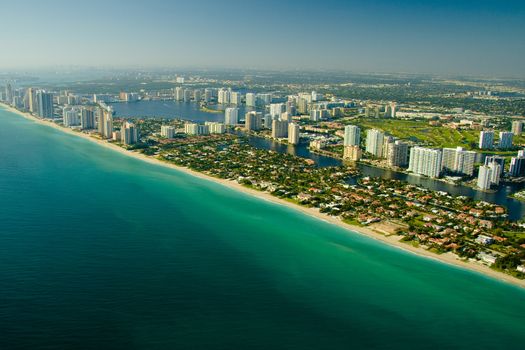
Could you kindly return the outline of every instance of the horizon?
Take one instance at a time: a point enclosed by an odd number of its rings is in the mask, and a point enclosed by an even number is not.
[[[4,45],[7,49],[0,59],[0,68],[8,71],[47,69],[59,67],[95,67],[101,69],[193,69],[292,71],[328,71],[361,74],[409,74],[511,78],[523,78],[525,73],[525,46],[522,39],[525,34],[525,5],[517,1],[494,2],[488,1],[446,1],[418,3],[412,0],[399,1],[394,4],[384,0],[368,2],[331,0],[315,7],[311,2],[288,1],[284,5],[272,0],[247,4],[234,0],[218,4],[205,0],[192,4],[154,0],[147,6],[121,1],[104,4],[99,0],[67,6],[67,1],[59,0],[43,3],[30,0],[20,4],[11,3],[2,5],[4,16]]]

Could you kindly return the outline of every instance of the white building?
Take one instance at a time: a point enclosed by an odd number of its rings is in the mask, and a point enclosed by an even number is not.
[[[161,127],[161,136],[165,138],[170,139],[174,138],[175,134],[175,128],[172,126],[164,125],[162,126]]]
[[[476,152],[471,151],[467,151],[461,147],[455,148],[443,148],[442,165],[442,169],[450,172],[472,176],[474,171],[474,166],[476,158]]]
[[[83,107],[81,111],[80,123],[81,127],[83,130],[94,129],[96,124],[95,121],[95,114],[93,110],[88,108]]]
[[[490,167],[483,165],[479,167],[478,179],[477,182],[477,187],[481,189],[481,190],[485,190],[489,189],[491,185],[491,181],[492,171]]]
[[[272,137],[275,138],[284,138],[288,136],[288,122],[278,120],[274,119],[273,121],[272,119]]]
[[[125,122],[123,126],[121,132],[121,140],[123,144],[129,145],[134,144],[138,142],[139,135],[138,134],[138,129],[135,125],[135,124],[129,122]]]
[[[237,125],[239,121],[239,119],[238,115],[239,109],[234,107],[230,107],[225,109],[225,125]]]
[[[63,113],[63,122],[64,126],[69,127],[76,126],[80,125],[79,111],[75,108],[64,108]]]
[[[246,106],[251,107],[256,107],[257,105],[257,101],[256,94],[254,93],[246,93]]]
[[[508,149],[512,148],[513,144],[513,135],[515,135],[511,132],[500,132],[499,135],[500,140],[499,141],[498,147],[501,149]]]
[[[523,133],[523,128],[524,122],[520,120],[518,120],[512,122],[512,126],[511,130],[514,135],[521,135],[522,131]]]
[[[408,164],[408,144],[397,139],[394,143],[388,143],[388,149],[386,153],[387,164],[391,167],[406,167]]]
[[[346,125],[344,131],[344,146],[359,145],[360,143],[360,129],[358,126],[352,125]]]
[[[442,154],[441,150],[424,148],[422,147],[413,147],[410,152],[410,157],[408,170],[414,173],[431,177],[436,178],[440,176],[442,160]]]
[[[283,103],[276,103],[274,104],[270,104],[270,110],[269,112],[272,119],[280,119],[282,112],[283,114],[286,110],[286,105]]]
[[[215,122],[211,122],[207,121],[206,123],[205,121],[205,126],[207,126],[210,134],[221,134],[225,132],[225,126],[223,123]]]
[[[482,131],[480,132],[479,143],[479,148],[482,149],[489,149],[493,148],[494,140],[494,131]]]
[[[257,131],[262,129],[263,123],[262,113],[253,111],[252,111],[245,114],[245,128],[246,130],[250,130]]]
[[[385,134],[381,131],[376,129],[370,129],[367,131],[366,146],[366,152],[367,152],[377,157],[382,157],[382,151],[384,139]]]
[[[288,128],[288,143],[291,144],[295,145],[299,143],[300,135],[299,137],[300,131],[300,127],[298,124],[294,123],[289,123]]]

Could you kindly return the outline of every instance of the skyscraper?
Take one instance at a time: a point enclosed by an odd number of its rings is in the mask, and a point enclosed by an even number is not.
[[[512,122],[512,126],[511,130],[514,135],[521,135],[522,131],[523,133],[523,128],[524,122],[520,120],[518,120]]]
[[[286,110],[286,105],[283,103],[272,103],[274,104],[270,104],[270,114],[272,119],[280,119],[281,114],[285,112]]]
[[[38,91],[37,94],[37,107],[38,105],[37,114],[42,118],[53,118],[54,113],[53,104],[53,94],[45,92],[46,91]]]
[[[477,183],[477,187],[481,189],[482,190],[486,190],[490,188],[491,184],[492,173],[492,169],[488,166],[484,165],[479,167],[479,170]]]
[[[121,140],[123,144],[127,145],[131,145],[137,143],[139,138],[138,129],[135,124],[128,122],[125,122],[121,131]]]
[[[467,175],[472,176],[474,171],[474,165],[476,158],[476,152],[471,151],[467,151],[461,147],[455,148],[443,148],[442,166],[443,170],[448,171],[454,173],[463,174]]]
[[[238,113],[239,109],[234,107],[230,107],[225,109],[225,125],[237,125],[239,121],[238,120]]]
[[[70,108],[64,108],[63,113],[63,125],[67,127],[69,127],[76,126],[80,124],[79,113],[78,109],[69,107]]]
[[[108,139],[112,137],[113,131],[113,110],[109,107],[101,104],[101,106],[98,110],[99,113],[98,118],[98,133],[103,137]]]
[[[161,136],[165,138],[170,139],[174,138],[175,134],[175,129],[173,126],[163,125],[161,127]]]
[[[424,175],[430,177],[436,178],[440,176],[442,160],[442,154],[441,150],[431,149],[420,147],[413,147],[410,152],[410,157],[409,166],[408,170],[414,173]]]
[[[81,111],[81,121],[80,119],[81,124],[81,128],[85,130],[90,129],[94,129],[95,127],[95,115],[93,110],[88,108],[83,107]]]
[[[181,87],[176,87],[175,90],[175,100],[180,101],[182,101],[184,98],[184,89]]]
[[[359,145],[360,143],[360,129],[358,126],[352,125],[346,125],[344,131],[344,146]]]
[[[298,124],[291,122],[293,123],[289,123],[288,128],[288,143],[293,145],[297,145],[299,142],[300,137],[299,136],[300,131],[300,127]]]
[[[485,159],[484,165],[487,166],[488,166],[492,163],[496,163],[500,165],[499,171],[500,169],[500,175],[502,175],[505,167],[505,158],[500,156],[494,155],[496,156],[487,156]]]
[[[509,171],[510,176],[515,177],[521,177],[525,176],[525,157],[521,156],[517,156],[519,157],[513,157],[511,160]]]
[[[248,130],[257,131],[262,129],[263,118],[262,117],[262,113],[253,111],[245,114],[245,129]]]
[[[493,148],[494,140],[494,131],[482,131],[480,132],[479,143],[479,148],[482,149],[489,149]]]
[[[27,103],[26,108],[28,110],[32,113],[37,113],[38,108],[37,97],[37,90],[33,88],[28,88],[27,91],[26,95],[26,99]]]
[[[257,99],[256,98],[256,94],[254,93],[246,93],[246,106],[251,107],[256,107],[256,103]]]
[[[376,129],[370,129],[367,131],[366,146],[366,152],[370,153],[376,157],[382,157],[382,149],[383,145],[384,137],[385,136],[383,132]]]
[[[387,158],[387,164],[391,167],[406,167],[408,164],[408,144],[399,140],[395,140],[397,141],[388,144]]]
[[[513,144],[513,133],[511,132],[500,132],[499,135],[500,138],[498,146],[501,149],[508,149],[512,148]]]
[[[288,122],[275,119],[272,122],[272,137],[275,138],[283,138],[288,136]]]

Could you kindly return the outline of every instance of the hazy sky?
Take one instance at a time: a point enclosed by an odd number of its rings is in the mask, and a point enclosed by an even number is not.
[[[525,0],[517,1],[379,0],[267,1],[205,0],[164,1],[158,0],[87,0],[81,1],[67,0],[0,0],[0,68],[41,67],[62,65],[99,66],[227,67],[232,68],[293,68],[340,69],[358,72],[369,71],[455,73],[525,77]]]

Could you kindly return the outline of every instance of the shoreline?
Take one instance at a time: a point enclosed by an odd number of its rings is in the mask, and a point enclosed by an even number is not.
[[[346,230],[350,233],[362,235],[406,252],[449,265],[468,270],[499,281],[508,283],[525,289],[525,280],[521,280],[501,272],[496,271],[485,265],[459,259],[454,253],[447,253],[438,255],[423,248],[416,247],[400,241],[401,236],[393,235],[386,236],[368,227],[357,226],[345,223],[340,218],[327,215],[322,213],[316,208],[310,208],[288,202],[265,192],[246,187],[232,180],[221,179],[183,167],[163,161],[155,157],[127,150],[115,144],[93,137],[87,133],[81,132],[55,124],[53,121],[41,119],[0,102],[0,107],[10,112],[41,125],[45,125],[68,134],[78,136],[95,143],[103,147],[151,164],[168,168],[202,179],[213,182],[253,197],[281,205]]]

